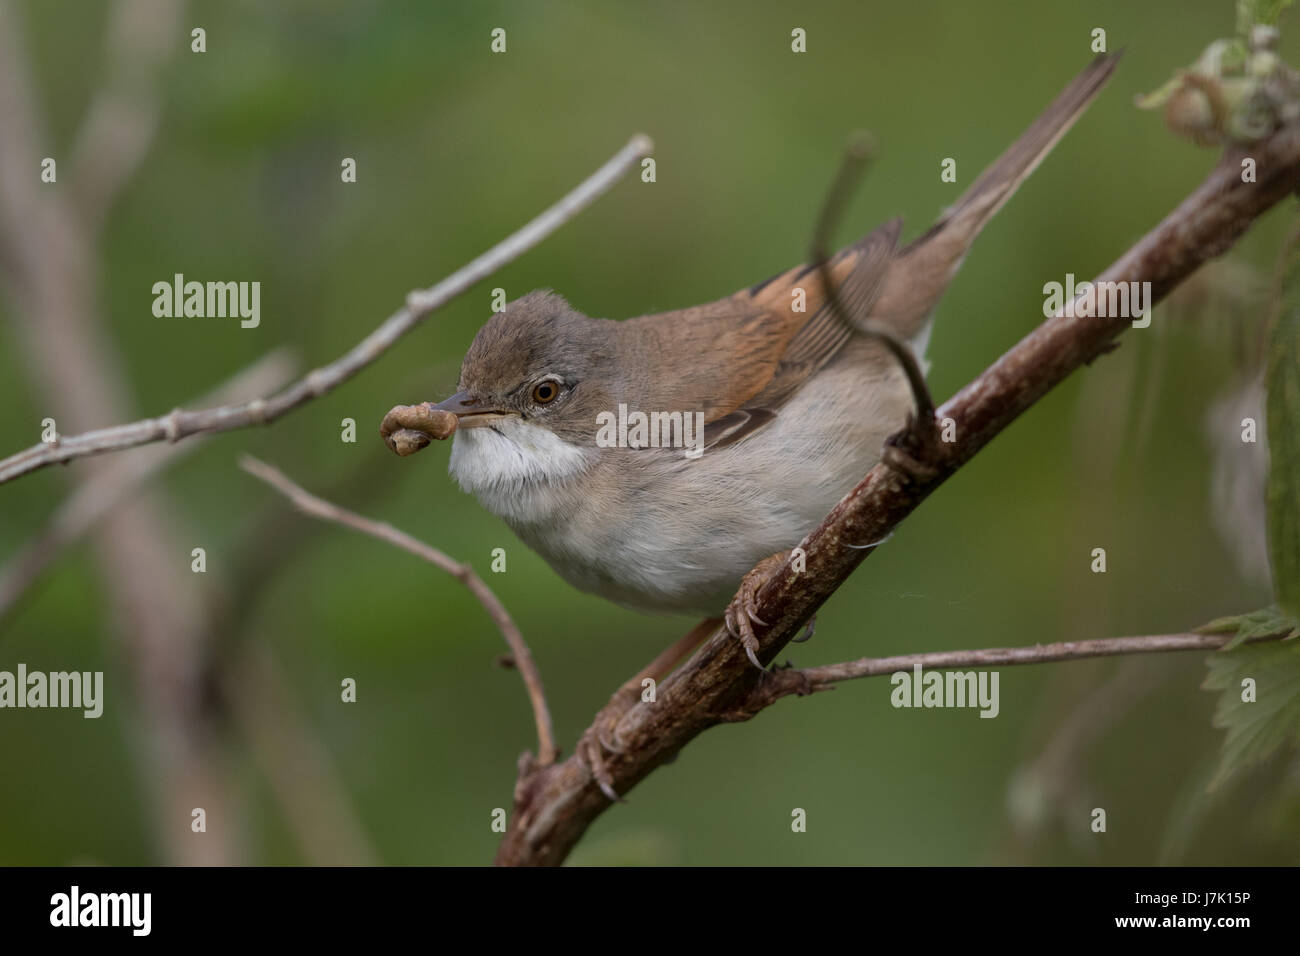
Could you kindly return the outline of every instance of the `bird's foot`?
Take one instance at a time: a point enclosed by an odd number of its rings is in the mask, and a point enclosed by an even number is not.
[[[760,670],[765,669],[758,657],[759,643],[752,625],[769,626],[756,613],[758,591],[776,570],[783,565],[792,552],[788,550],[771,555],[762,561],[744,576],[736,595],[726,610],[724,619],[728,632],[741,643],[751,663]]]
[[[600,789],[611,802],[626,802],[617,792],[608,766],[606,754],[620,754],[625,750],[618,741],[616,732],[619,721],[638,700],[639,682],[633,687],[630,680],[612,696],[609,702],[596,716],[592,724],[578,741],[576,753],[587,766]]]
[[[926,461],[930,457],[937,433],[933,427],[933,418],[929,422],[911,426],[887,439],[881,456],[884,463],[916,484],[928,484],[939,475],[940,470]]]

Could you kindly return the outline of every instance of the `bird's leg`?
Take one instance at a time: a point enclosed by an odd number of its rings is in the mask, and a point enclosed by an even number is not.
[[[702,621],[683,637],[671,645],[616,691],[607,704],[596,716],[591,726],[579,740],[576,751],[579,757],[588,767],[603,793],[613,802],[623,802],[613,786],[613,781],[606,764],[605,752],[620,753],[623,749],[616,739],[616,727],[623,716],[641,700],[644,679],[652,679],[657,683],[669,674],[684,660],[716,629],[721,620],[717,618],[709,618]]]

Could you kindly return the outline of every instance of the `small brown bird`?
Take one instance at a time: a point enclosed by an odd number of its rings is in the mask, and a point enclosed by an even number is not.
[[[906,377],[879,340],[856,334],[825,301],[816,269],[803,265],[710,304],[618,321],[586,317],[551,291],[535,291],[512,303],[482,326],[463,361],[457,395],[424,410],[437,438],[455,432],[449,468],[456,480],[576,587],[626,605],[654,611],[720,613],[750,569],[767,556],[795,545],[880,458],[883,441],[904,425],[913,400]],[[832,257],[831,271],[847,313],[879,323],[923,357],[935,307],[979,232],[1082,113],[1115,69],[1115,56],[1096,59],[926,233],[899,249],[900,220],[890,221]]]

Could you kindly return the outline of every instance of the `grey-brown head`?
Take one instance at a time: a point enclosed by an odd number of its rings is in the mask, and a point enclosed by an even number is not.
[[[546,289],[524,295],[493,316],[478,332],[462,364],[457,394],[434,406],[458,415],[458,428],[492,427],[508,420],[544,426],[569,444],[594,445],[596,414],[612,405],[609,385],[613,380],[618,322],[590,318],[573,309],[562,297]]]

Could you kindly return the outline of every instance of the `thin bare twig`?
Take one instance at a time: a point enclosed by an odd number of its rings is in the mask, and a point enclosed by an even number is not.
[[[606,163],[562,199],[506,239],[432,287],[409,293],[406,303],[350,351],[332,363],[314,370],[275,396],[224,406],[191,411],[176,409],[165,416],[99,429],[37,445],[0,460],[0,484],[55,463],[164,440],[174,442],[195,433],[226,431],[272,421],[335,388],[374,361],[429,314],[542,241],[610,188],[627,170],[653,149],[650,138],[638,133]]]
[[[0,626],[4,623],[18,601],[66,547],[79,539],[135,491],[163,470],[200,445],[201,437],[192,443],[151,449],[152,454],[120,457],[78,486],[58,508],[41,534],[27,544],[0,569]],[[283,386],[297,370],[297,362],[286,349],[277,349],[267,354],[205,397],[204,402],[238,401],[250,394],[257,395]]]
[[[747,696],[734,715],[736,719],[746,719],[782,697],[792,694],[801,695],[831,688],[839,682],[914,670],[915,666],[931,670],[1022,665],[1114,656],[1193,650],[1218,650],[1232,639],[1232,635],[1189,633],[1124,637],[1062,642],[1021,647],[931,652],[879,658],[864,658],[853,661],[809,668],[775,670]],[[1282,639],[1286,632],[1279,633],[1261,640]]]
[[[1060,312],[1045,321],[939,409],[936,416],[953,419],[957,441],[917,443],[907,431],[892,439],[922,468],[905,474],[882,460],[800,544],[798,567],[789,558],[769,572],[756,594],[756,615],[769,625],[758,634],[760,661],[770,662],[873,549],[860,548],[861,543],[882,540],[934,490],[1028,408],[1078,368],[1114,348],[1116,337],[1130,326],[1131,317],[1087,316],[1077,309],[1072,316]],[[1150,282],[1152,305],[1209,259],[1224,253],[1260,215],[1300,187],[1300,126],[1285,126],[1249,148],[1259,171],[1258,182],[1242,182],[1243,149],[1230,148],[1202,184],[1171,213],[1100,276],[1097,282]],[[703,731],[723,721],[756,712],[745,704],[763,681],[775,679],[752,668],[743,647],[720,626],[689,661],[658,686],[656,701],[634,703],[612,731],[618,749],[608,755],[603,766],[617,793],[624,794]],[[495,860],[501,865],[540,865],[560,863],[593,820],[611,805],[585,761],[572,757],[553,766],[526,773],[517,783],[514,811]]]
[[[556,753],[552,724],[539,671],[524,639],[501,602],[469,565],[463,564],[387,523],[372,520],[337,506],[306,491],[277,469],[251,456],[245,455],[240,457],[240,467],[282,493],[301,511],[312,516],[337,523],[391,544],[428,562],[452,575],[464,584],[489,614],[507,643],[523,679],[532,705],[539,741],[537,763],[543,767],[555,762]]]

